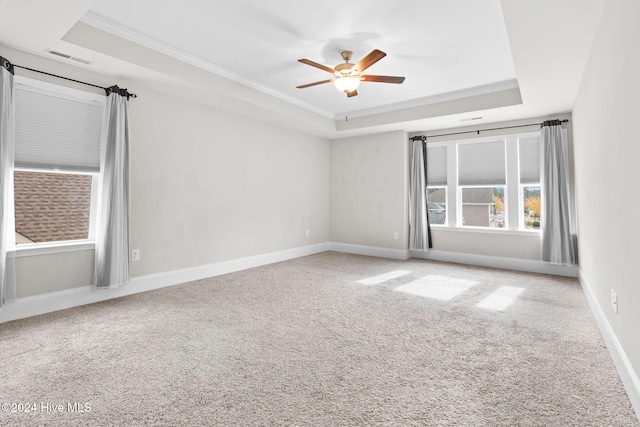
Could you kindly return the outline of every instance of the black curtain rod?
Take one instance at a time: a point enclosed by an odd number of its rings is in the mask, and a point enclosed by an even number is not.
[[[546,122],[541,123],[535,123],[523,125],[519,125],[486,129],[465,131],[443,134],[424,136],[415,136],[409,139],[413,141],[418,140],[426,141],[427,138],[433,138],[437,137],[457,135],[471,133],[477,133],[478,135],[482,132],[497,130],[510,129],[515,128],[535,126],[543,126]],[[567,118],[563,120],[556,120],[560,123],[565,123],[569,121]]]
[[[113,91],[113,87],[109,88],[104,87],[90,83],[85,82],[58,75],[38,70],[19,65],[12,64],[14,68],[19,68],[38,73],[58,78],[70,81],[81,84],[98,88],[103,89],[107,95]],[[131,97],[135,98],[138,96],[135,94],[126,92],[127,98]],[[126,91],[126,89],[123,90]]]

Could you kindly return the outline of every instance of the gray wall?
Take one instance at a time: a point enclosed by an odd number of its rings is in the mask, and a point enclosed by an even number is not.
[[[329,233],[329,169],[330,147],[328,141],[200,105],[140,87],[139,97],[131,103],[131,248],[141,248],[141,261],[133,264],[133,276],[169,271],[328,241]],[[305,230],[309,230],[309,237],[305,237]]]
[[[3,55],[15,63],[107,86],[117,83],[138,94],[138,98],[130,100],[131,199],[130,228],[132,248],[141,249],[141,261],[132,263],[132,277],[165,272],[329,241],[329,175],[330,145],[327,139],[315,137],[166,94],[156,88],[145,87],[144,82],[128,82],[3,47]],[[16,259],[17,297],[25,297],[92,284],[93,251],[85,251],[49,255],[23,256]],[[17,71],[22,75],[62,83],[36,74]]]
[[[638,194],[640,150],[637,125],[640,114],[640,27],[637,22],[640,15],[640,2],[633,0],[609,0],[604,10],[602,20],[581,85],[573,112],[574,122],[576,178],[580,264],[580,271],[583,281],[593,292],[612,329],[630,361],[636,374],[640,374],[640,342],[638,329],[640,325],[640,272],[637,264],[640,259],[640,198]],[[618,296],[619,311],[616,315],[610,306],[610,292],[613,288]]]
[[[331,140],[331,193],[330,238],[332,242],[395,249],[408,249],[408,136],[403,130],[379,134]],[[398,240],[394,239],[394,233],[398,233]]]

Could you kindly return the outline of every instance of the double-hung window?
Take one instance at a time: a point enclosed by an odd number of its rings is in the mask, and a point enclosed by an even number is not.
[[[443,145],[440,146],[427,146],[427,208],[428,218],[431,225],[447,225],[447,147]]]
[[[495,141],[459,143],[457,147],[458,153],[458,225],[463,226],[502,228],[506,227],[506,205],[505,201],[506,181],[506,151],[505,140],[497,140]]]
[[[16,79],[15,100],[16,104],[15,119],[16,124],[15,137],[14,203],[15,217],[15,240],[17,248],[77,242],[89,242],[93,240],[97,195],[97,184],[100,167],[100,147],[105,101],[103,96],[21,77]]]

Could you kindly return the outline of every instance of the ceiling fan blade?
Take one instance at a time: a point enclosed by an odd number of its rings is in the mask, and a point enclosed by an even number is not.
[[[346,92],[348,98],[349,97],[357,96],[358,94],[357,90],[354,90],[350,92]]]
[[[362,81],[369,82],[377,82],[390,83],[399,84],[404,83],[405,77],[395,76],[388,76],[368,75],[361,76]]]
[[[333,79],[329,79],[327,80],[319,81],[302,85],[296,87],[298,88],[305,88],[321,84],[328,83],[333,81]]]
[[[332,68],[323,65],[313,61],[306,59],[300,59],[297,61],[320,69],[327,72],[334,74],[336,71]]]
[[[369,67],[387,55],[385,53],[379,50],[375,49],[357,63],[355,67],[359,72],[362,72]]]

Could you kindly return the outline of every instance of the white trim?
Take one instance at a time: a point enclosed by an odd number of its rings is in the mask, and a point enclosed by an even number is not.
[[[426,252],[410,251],[410,257],[431,260],[456,263],[486,267],[537,273],[555,275],[569,277],[578,277],[578,266],[559,265],[533,260],[516,258],[492,256],[457,252],[443,251],[432,249]]]
[[[580,269],[577,275],[592,312],[595,318],[610,355],[621,379],[628,396],[639,420],[640,420],[640,379],[634,370],[629,359],[607,319],[593,291],[582,274]]]
[[[401,260],[405,260],[409,259],[409,249],[398,249],[386,248],[362,245],[349,244],[333,242],[329,242],[329,250],[339,252],[361,255],[394,259]]]
[[[441,230],[445,231],[462,232],[466,233],[470,232],[477,233],[485,233],[499,235],[506,235],[523,236],[541,238],[541,231],[526,229],[512,229],[496,227],[472,226],[451,226],[440,224],[431,224],[431,229],[440,231]]]
[[[582,274],[582,270],[579,269],[578,278],[595,319],[617,370],[633,407],[637,416],[640,421],[640,379],[635,371],[628,358],[613,329],[609,323],[595,295]]]
[[[349,113],[349,117],[355,118],[378,114],[386,113],[403,109],[416,108],[424,106],[477,96],[480,96],[515,89],[520,89],[517,78],[479,86],[423,97],[375,107],[366,108]],[[334,120],[339,121],[344,119],[345,111],[335,115]]]
[[[27,243],[14,246],[15,258],[43,255],[55,253],[73,252],[89,250],[95,250],[95,241],[91,240],[82,240],[80,241],[48,242],[49,243]]]
[[[295,248],[237,259],[201,266],[133,278],[128,285],[113,289],[98,289],[92,286],[86,286],[24,298],[20,298],[13,302],[9,302],[0,308],[0,323],[25,318],[42,314],[143,292],[192,281],[220,275],[318,253],[328,251],[330,246],[326,243],[318,244]]]

